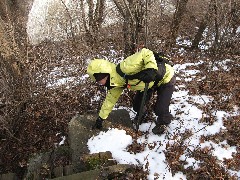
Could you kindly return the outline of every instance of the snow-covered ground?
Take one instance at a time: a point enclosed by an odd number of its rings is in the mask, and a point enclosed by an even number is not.
[[[191,166],[195,169],[199,168],[200,161],[195,159],[189,155],[189,151],[188,150],[193,151],[198,148],[207,148],[211,150],[212,155],[216,156],[220,165],[224,167],[223,158],[227,159],[232,158],[232,154],[236,152],[236,147],[228,145],[226,141],[223,141],[217,144],[212,141],[200,141],[201,136],[213,135],[220,132],[222,130],[226,129],[223,124],[223,118],[229,116],[237,115],[239,112],[239,107],[235,107],[235,112],[226,112],[218,110],[211,112],[213,117],[217,119],[211,126],[200,122],[201,118],[209,116],[204,113],[198,106],[206,106],[215,98],[204,95],[190,95],[188,90],[184,84],[179,84],[173,95],[173,102],[170,107],[172,114],[176,117],[169,126],[166,133],[160,136],[154,135],[151,131],[155,125],[154,123],[145,123],[139,126],[141,132],[149,132],[138,138],[138,143],[144,143],[150,146],[145,146],[145,150],[135,154],[127,151],[128,146],[133,143],[133,138],[129,135],[127,135],[125,130],[113,128],[108,130],[107,132],[100,132],[99,135],[90,138],[88,142],[88,147],[91,153],[95,153],[99,152],[108,151],[112,152],[113,158],[117,160],[118,163],[128,164],[143,165],[149,172],[148,180],[159,179],[187,179],[183,172],[179,172],[173,175],[166,159],[164,151],[169,145],[179,142],[181,137],[176,137],[175,135],[187,132],[193,132],[184,141],[183,145],[187,146],[187,150],[180,156],[179,161],[185,161],[189,163],[184,166],[185,169]],[[198,64],[186,63],[188,64],[178,64],[174,66],[177,73],[181,73],[181,77],[185,78],[185,82],[191,81],[199,71],[197,70],[186,70],[186,67],[190,66],[194,67]],[[237,171],[227,170],[232,174],[236,174],[240,179],[240,171],[236,172]],[[134,115],[131,110],[129,113],[132,118]],[[148,166],[145,166],[148,162]]]

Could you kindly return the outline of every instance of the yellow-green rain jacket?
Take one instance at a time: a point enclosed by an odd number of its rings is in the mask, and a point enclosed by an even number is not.
[[[106,119],[109,115],[120,96],[122,92],[125,87],[126,82],[124,78],[119,75],[116,71],[116,67],[117,65],[106,60],[102,59],[93,59],[89,64],[87,68],[87,72],[91,79],[95,81],[93,74],[96,73],[110,73],[110,86],[114,86],[108,92],[106,97],[102,105],[99,115],[102,119]],[[123,73],[130,75],[135,74],[140,71],[148,68],[152,68],[158,70],[157,64],[152,51],[148,49],[144,48],[142,50],[128,57],[121,62],[120,63],[120,68]],[[159,81],[158,86],[168,83],[174,75],[174,69],[169,65],[165,63],[166,72],[162,80]],[[130,90],[137,90],[144,91],[145,83],[137,79],[128,80],[128,86]],[[149,82],[149,89],[154,85],[154,82]]]

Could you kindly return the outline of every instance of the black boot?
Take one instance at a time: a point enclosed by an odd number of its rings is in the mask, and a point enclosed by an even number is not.
[[[166,132],[166,130],[167,126],[165,125],[163,125],[157,124],[152,130],[153,133],[157,135],[160,135]]]
[[[162,116],[159,116],[157,119],[156,125],[152,130],[153,133],[159,135],[160,135],[166,132],[166,129],[168,125],[169,125],[173,117],[170,113]]]

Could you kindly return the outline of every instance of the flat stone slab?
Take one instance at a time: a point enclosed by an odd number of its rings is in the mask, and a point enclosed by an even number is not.
[[[96,180],[94,179],[103,180],[108,179],[108,176],[112,174],[117,173],[121,174],[127,172],[125,171],[129,169],[133,167],[132,166],[127,164],[118,164],[120,165],[115,165],[100,169],[97,169],[83,172],[74,174],[73,175],[65,176],[60,177],[52,179],[53,180],[78,180],[82,179],[87,180]]]
[[[0,179],[5,180],[18,180],[18,179],[15,173],[6,173],[8,174],[3,174],[1,175],[0,173]]]

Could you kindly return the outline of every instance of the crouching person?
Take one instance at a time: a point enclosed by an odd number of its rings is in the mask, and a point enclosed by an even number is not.
[[[117,65],[106,60],[102,59],[95,59],[90,62],[87,68],[87,72],[91,79],[97,82],[99,85],[106,86],[108,90],[108,92],[99,112],[99,116],[93,126],[93,128],[101,129],[103,120],[107,118],[125,88],[127,88],[130,90],[137,91],[134,99],[133,108],[137,113],[137,114],[134,120],[135,122],[138,117],[140,108],[141,101],[143,96],[143,92],[145,87],[145,83],[148,83],[148,90],[146,99],[145,104],[147,104],[151,98],[152,94],[157,90],[157,98],[154,109],[155,114],[158,116],[156,123],[156,125],[152,130],[154,134],[160,134],[164,133],[167,125],[171,123],[172,117],[169,110],[170,101],[174,90],[175,78],[174,71],[171,65],[169,65],[165,59],[159,53],[155,53],[149,49],[143,48],[142,50],[128,57],[122,61]]]

